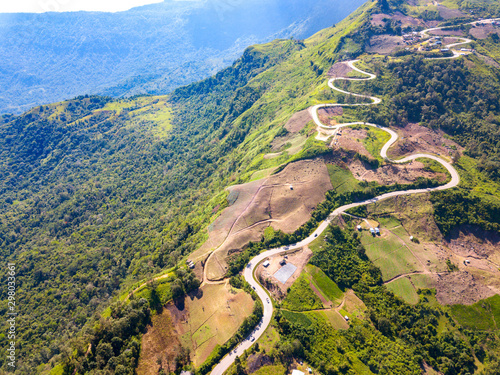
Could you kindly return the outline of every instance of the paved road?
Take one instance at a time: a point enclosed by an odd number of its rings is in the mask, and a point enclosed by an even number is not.
[[[379,104],[382,99],[366,95],[351,93],[337,88],[332,84],[337,80],[346,80],[359,81],[375,79],[375,75],[361,70],[354,65],[358,60],[348,62],[349,67],[368,76],[367,78],[331,78],[327,84],[334,90],[350,95],[371,99],[372,103],[344,104],[322,104],[311,107],[310,111],[316,125],[320,128],[337,130],[343,127],[359,124],[376,127],[389,133],[391,137],[381,150],[381,156],[392,163],[404,163],[419,158],[430,158],[440,163],[447,169],[451,176],[451,180],[446,184],[441,186],[432,188],[398,191],[384,194],[377,197],[360,202],[352,203],[338,208],[331,213],[326,220],[322,221],[316,230],[307,238],[297,243],[265,251],[252,259],[247,265],[243,273],[245,279],[255,290],[264,306],[263,318],[254,331],[229,354],[225,356],[217,366],[212,370],[211,375],[222,375],[234,361],[236,357],[242,355],[244,351],[252,346],[254,342],[263,334],[271,321],[273,313],[273,306],[269,296],[263,287],[254,279],[254,272],[259,263],[271,256],[295,250],[311,243],[327,228],[334,218],[351,208],[359,206],[366,205],[392,197],[449,189],[458,185],[460,181],[458,173],[450,163],[434,155],[426,154],[414,154],[398,160],[392,160],[388,158],[387,151],[398,139],[397,133],[392,130],[376,124],[360,122],[355,122],[328,126],[321,123],[317,113],[318,109],[325,107],[336,106],[371,105]]]

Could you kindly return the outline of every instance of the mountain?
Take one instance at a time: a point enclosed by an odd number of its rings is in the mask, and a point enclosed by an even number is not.
[[[0,113],[20,113],[38,105],[71,98],[83,94],[100,94],[118,97],[140,94],[165,94],[178,87],[212,75],[233,62],[247,46],[281,37],[305,38],[343,18],[361,4],[361,0],[351,2],[319,1],[269,1],[257,0],[247,1],[181,1],[167,0],[161,3],[144,6],[117,13],[83,12],[29,14],[0,14],[0,52],[3,57],[0,63]]]
[[[419,159],[399,166],[381,157],[380,151],[389,138],[385,132],[362,123],[374,123],[396,132],[401,138],[388,152],[392,158],[423,152],[448,160],[459,173],[461,183],[453,189],[387,199],[347,212],[305,249],[289,255],[289,262],[298,266],[297,282],[281,285],[262,272],[261,282],[269,288],[276,312],[267,334],[228,371],[236,372],[284,373],[302,360],[319,373],[393,373],[494,374],[498,367],[498,258],[500,219],[498,160],[500,57],[498,30],[494,24],[470,25],[471,20],[496,16],[499,9],[487,2],[434,4],[379,0],[365,4],[344,20],[304,40],[280,39],[247,48],[236,62],[211,77],[179,88],[168,95],[116,99],[93,95],[36,107],[18,116],[3,116],[0,125],[0,240],[3,259],[16,264],[17,332],[18,373],[165,373],[194,368],[206,374],[222,355],[248,336],[259,319],[259,303],[244,295],[253,293],[238,275],[252,256],[269,248],[293,244],[311,234],[335,207],[388,192],[441,185],[448,177],[441,164]],[[318,111],[321,121],[330,124],[360,122],[357,126],[343,128],[335,138],[316,127],[307,109],[325,103],[368,104],[366,100],[331,91],[329,77],[356,78],[367,77],[344,63],[357,58],[356,67],[377,76],[369,81],[334,83],[344,90],[380,97],[380,105],[334,107]],[[431,61],[426,58],[451,57],[449,51],[425,51],[429,37],[419,52],[413,31],[439,26],[447,27],[437,32],[447,45],[467,36],[472,41],[462,57]],[[0,335],[1,367],[9,371],[6,353],[9,338]],[[4,315],[9,309],[6,288],[0,306]],[[379,224],[382,236],[373,237],[367,229]],[[187,259],[195,262],[193,272],[185,267]],[[9,271],[6,267],[0,273],[5,280]],[[279,264],[273,258],[270,270]]]

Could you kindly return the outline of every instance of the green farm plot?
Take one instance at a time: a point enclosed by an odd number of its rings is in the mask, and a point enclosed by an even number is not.
[[[402,274],[411,273],[417,271],[423,271],[423,268],[415,257],[405,246],[402,246],[397,249],[382,255],[377,259],[372,262],[381,269],[384,281]]]
[[[401,228],[397,227],[387,234],[387,232],[381,237],[373,237],[370,233],[365,231],[361,237],[361,241],[365,248],[367,256],[381,269],[384,281],[390,279],[398,275],[409,273],[416,271],[423,271],[424,269],[418,258],[412,254],[412,253],[401,239],[393,233]],[[409,242],[408,245],[409,246],[414,243]],[[393,220],[392,225],[395,225]]]
[[[377,221],[381,224],[380,225],[392,231],[394,229],[400,226],[401,226],[401,224],[397,219],[392,216],[389,216],[385,217],[377,217]]]
[[[299,324],[305,327],[309,326],[313,323],[311,319],[305,313],[295,312],[285,310],[281,310],[282,313],[285,318],[290,322]]]
[[[334,310],[324,310],[326,311],[318,312],[318,314],[322,314],[325,319],[336,329],[348,329],[349,326],[345,319],[340,315],[340,313]]]
[[[337,165],[327,164],[327,167],[332,185],[335,191],[340,194],[351,191],[359,190],[359,183],[348,169],[345,169]]]
[[[387,142],[390,138],[389,134],[383,130],[365,126],[358,127],[367,130],[367,138],[363,139],[363,143],[366,149],[370,154],[374,158],[383,161],[382,157],[380,156],[380,152],[382,148]]]
[[[462,325],[467,328],[486,331],[490,331],[498,329],[498,325],[500,322],[500,295],[495,295],[495,296],[479,301],[472,305],[451,305],[452,316]]]
[[[436,283],[430,275],[426,274],[416,274],[408,276],[408,277],[413,285],[417,290],[420,289],[431,289],[436,287]]]
[[[414,287],[411,282],[406,276],[402,278],[398,279],[386,284],[386,287],[390,290],[395,294],[407,302],[411,304],[415,304],[419,301],[419,297]]]
[[[294,311],[303,311],[319,309],[323,308],[323,304],[319,296],[314,292],[310,286],[310,276],[303,273],[292,285],[288,294],[284,300],[282,304],[283,308]]]
[[[343,296],[342,290],[338,287],[336,283],[331,280],[322,270],[315,266],[308,264],[306,267],[306,272],[312,277],[312,281],[316,287],[325,298],[338,305],[341,301]]]

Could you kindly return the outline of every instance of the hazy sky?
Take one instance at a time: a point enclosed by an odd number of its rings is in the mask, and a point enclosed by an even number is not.
[[[111,12],[127,10],[133,7],[154,3],[162,2],[164,0],[0,0],[0,13],[23,12],[40,12],[55,11],[59,12],[84,10],[91,11],[106,11]]]

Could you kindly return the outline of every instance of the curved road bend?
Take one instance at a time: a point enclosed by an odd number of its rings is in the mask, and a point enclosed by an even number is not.
[[[234,361],[236,357],[242,355],[245,350],[251,347],[256,340],[261,337],[271,321],[273,313],[273,306],[269,296],[265,290],[254,278],[254,272],[259,263],[271,256],[289,251],[293,251],[311,243],[326,229],[333,219],[347,210],[354,207],[371,204],[388,198],[405,195],[423,193],[438,190],[444,190],[452,188],[458,185],[460,181],[458,173],[450,163],[436,156],[428,154],[414,154],[398,160],[388,159],[387,150],[399,139],[397,133],[392,130],[376,124],[361,122],[344,123],[333,126],[323,125],[319,119],[317,112],[318,108],[345,106],[374,105],[379,104],[382,100],[372,96],[352,93],[339,89],[333,85],[333,81],[340,80],[361,81],[375,79],[376,75],[362,71],[354,65],[358,60],[348,61],[349,66],[354,70],[368,76],[367,78],[333,78],[328,81],[328,86],[334,90],[349,95],[371,99],[372,103],[343,104],[333,103],[316,105],[309,108],[311,114],[315,123],[320,129],[337,130],[343,127],[354,125],[364,125],[376,127],[389,133],[391,137],[383,147],[380,154],[384,158],[393,163],[404,163],[419,158],[428,158],[436,161],[443,165],[451,175],[451,179],[447,184],[431,188],[399,191],[387,193],[365,201],[348,204],[335,209],[318,227],[309,237],[297,243],[288,246],[284,246],[266,251],[253,258],[246,266],[243,273],[245,280],[253,287],[263,304],[263,318],[247,338],[220,361],[218,365],[212,370],[211,375],[222,375]],[[471,41],[465,38],[466,41],[445,46],[451,47]],[[429,29],[421,32],[424,36],[426,32],[436,29]]]

